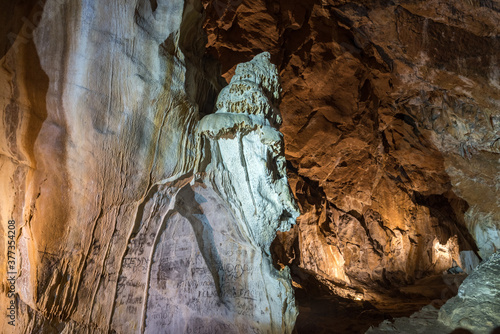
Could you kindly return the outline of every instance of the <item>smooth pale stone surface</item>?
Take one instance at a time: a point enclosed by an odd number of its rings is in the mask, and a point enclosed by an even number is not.
[[[225,132],[233,132],[244,143],[206,151],[201,141],[211,140],[199,132],[200,110],[211,113],[220,86],[215,66],[203,60],[202,7],[197,1],[180,0],[109,2],[65,0],[49,0],[34,4],[23,13],[36,25],[26,21],[12,45],[0,59],[0,117],[0,189],[1,247],[6,250],[7,220],[16,219],[17,250],[16,255],[18,304],[16,333],[155,333],[246,332],[279,333],[292,331],[297,313],[288,269],[278,270],[271,265],[269,245],[277,230],[287,230],[298,215],[286,180],[281,137],[276,126],[279,116],[275,103],[279,96],[278,74],[267,55],[258,56],[248,67],[260,68],[247,79],[250,96],[260,97],[260,111],[252,109],[257,128],[238,127],[233,120],[218,128]],[[239,147],[246,155],[246,160],[232,161],[228,170],[214,165],[238,152],[229,151]],[[234,106],[239,100],[228,95],[228,108],[249,115],[245,108]],[[6,268],[2,265],[0,272],[1,285],[6,288]],[[226,192],[233,184],[239,184],[238,195]],[[2,320],[0,332],[8,333],[13,330]],[[11,301],[2,293],[0,307]],[[7,252],[0,252],[1,263],[5,263]]]
[[[273,268],[270,259],[248,240],[248,235],[232,222],[237,221],[230,209],[213,190],[197,183],[193,187],[187,186],[178,193],[177,200],[179,211],[166,220],[166,225],[155,252],[151,269],[151,282],[148,292],[148,307],[145,333],[165,333],[270,333],[291,332],[291,327],[283,322],[282,312],[294,311],[293,296],[289,281],[289,271],[278,272]],[[289,303],[290,310],[280,308],[282,302]]]

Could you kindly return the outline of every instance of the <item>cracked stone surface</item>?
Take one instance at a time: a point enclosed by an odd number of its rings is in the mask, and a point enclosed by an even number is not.
[[[379,291],[413,284],[420,279],[440,274],[457,263],[464,268],[470,268],[496,251],[499,241],[499,101],[498,68],[500,8],[496,1],[464,1],[453,3],[438,0],[422,1],[281,1],[241,0],[221,10],[220,0],[205,0],[204,5],[207,13],[204,28],[208,36],[207,53],[222,63],[221,74],[229,81],[237,63],[262,50],[269,51],[278,68],[283,84],[283,98],[280,106],[291,184],[301,210],[297,225],[277,239],[274,249],[278,261],[292,266],[297,282],[306,289],[320,282],[334,295],[376,302],[384,298]],[[312,277],[310,285],[305,277]]]

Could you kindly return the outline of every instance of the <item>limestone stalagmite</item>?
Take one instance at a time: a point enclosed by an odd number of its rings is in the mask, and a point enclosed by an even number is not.
[[[264,53],[240,68],[238,79],[219,96],[217,114],[200,118],[211,111],[220,86],[213,63],[203,57],[202,8],[198,1],[143,1],[115,2],[50,0],[43,2],[10,6],[25,26],[9,32],[13,43],[2,53],[0,75],[1,94],[0,191],[1,247],[7,250],[7,220],[16,221],[16,319],[15,328],[2,320],[0,332],[83,333],[230,333],[253,332],[274,333],[291,332],[297,315],[288,269],[278,270],[272,265],[268,248],[277,230],[287,231],[299,215],[287,183],[277,107],[280,91],[277,72]],[[0,276],[3,292],[10,287],[5,266],[1,265]],[[0,305],[9,305],[11,298],[2,292]],[[1,252],[0,261],[6,263],[7,251]],[[246,98],[255,98],[255,103],[245,103]]]

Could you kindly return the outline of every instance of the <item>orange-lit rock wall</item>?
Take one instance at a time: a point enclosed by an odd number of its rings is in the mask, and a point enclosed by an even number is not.
[[[500,6],[491,0],[443,1],[225,0],[97,1],[58,0],[13,2],[0,0],[0,242],[0,307],[16,302],[16,332],[71,333],[156,333],[160,331],[197,333],[240,332],[291,333],[297,313],[288,264],[298,288],[318,284],[332,294],[359,300],[378,300],[392,287],[404,286],[452,267],[455,263],[470,271],[476,257],[487,258],[500,247],[499,175],[500,125]],[[298,213],[288,182],[302,214],[288,232]],[[2,319],[0,333],[13,331]],[[270,52],[276,71],[262,51]],[[258,56],[254,62],[235,67]]]
[[[465,1],[450,3],[446,1],[278,1],[244,0],[231,2],[208,0],[204,2],[207,13],[204,28],[208,35],[207,53],[222,63],[222,75],[228,80],[232,75],[235,64],[262,50],[270,51],[279,68],[283,84],[283,99],[281,106],[288,164],[292,186],[303,213],[294,230],[280,235],[275,244],[278,262],[295,267],[298,281],[301,273],[312,274],[335,293],[356,298],[371,299],[370,289],[410,283],[429,274],[439,274],[456,263],[465,267],[463,251],[472,251],[485,259],[499,247],[499,118],[500,96],[498,56],[500,50],[499,31],[500,14],[498,5],[490,1]]]

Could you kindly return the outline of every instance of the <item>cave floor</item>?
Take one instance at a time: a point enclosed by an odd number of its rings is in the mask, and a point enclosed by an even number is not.
[[[294,329],[297,334],[364,333],[372,326],[376,326],[384,320],[400,317],[407,317],[418,311],[424,306],[430,304],[438,308],[448,299],[455,295],[459,285],[467,275],[447,275],[432,276],[422,279],[408,286],[390,289],[386,291],[367,294],[364,295],[370,298],[370,302],[350,300],[337,296],[312,296],[302,289],[296,289],[296,299],[299,306],[299,315]]]

